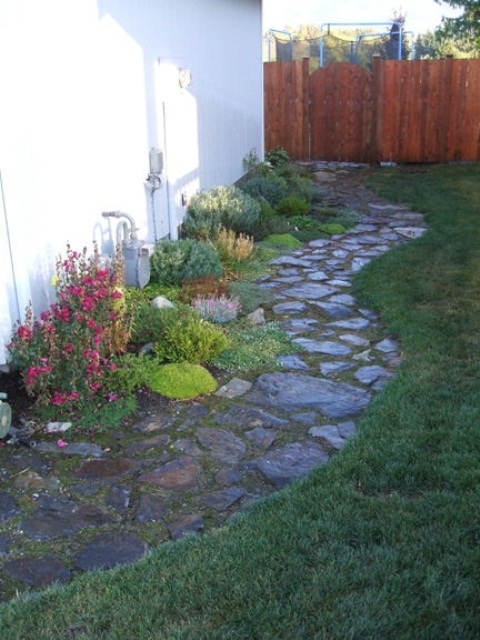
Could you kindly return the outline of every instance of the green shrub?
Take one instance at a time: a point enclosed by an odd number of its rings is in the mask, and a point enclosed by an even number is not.
[[[193,310],[184,310],[173,317],[154,346],[154,351],[161,362],[187,362],[196,363],[209,362],[229,346],[230,342],[223,330],[204,320]]]
[[[133,317],[133,326],[131,339],[134,344],[144,344],[157,341],[168,329],[175,321],[181,311],[177,308],[168,308],[160,309],[152,307],[150,303],[141,303],[135,310]]]
[[[228,333],[232,341],[232,346],[215,359],[214,364],[228,371],[250,371],[265,368],[276,368],[278,355],[297,352],[301,349],[292,343],[289,335],[281,329],[279,323],[272,322],[263,325],[253,326],[229,325]]]
[[[279,215],[288,216],[305,216],[309,213],[310,209],[310,204],[305,200],[296,196],[289,196],[283,199],[277,204],[276,210]]]
[[[211,374],[201,365],[184,362],[182,363],[168,364],[159,367],[156,371],[152,373],[149,381],[149,385],[152,390],[169,398],[176,399],[191,399],[214,391],[218,388],[218,384]]]
[[[183,231],[186,236],[203,240],[216,240],[222,226],[238,233],[249,233],[260,216],[260,205],[245,192],[234,186],[227,187],[221,186],[206,192],[199,193],[193,197],[188,208],[186,217],[183,224]]]
[[[273,207],[277,205],[282,199],[288,195],[288,189],[287,182],[282,178],[273,173],[272,173],[267,176],[258,176],[249,180],[242,185],[242,190],[256,200],[264,199]]]
[[[284,217],[278,216],[273,208],[265,201],[261,201],[261,213],[259,218],[252,230],[252,234],[256,242],[263,240],[267,236],[273,233],[287,233],[290,229],[289,221]]]
[[[289,222],[292,228],[296,230],[311,230],[318,231],[319,227],[319,222],[311,217],[307,216],[300,215],[298,216],[293,216],[289,217]]]
[[[279,146],[274,149],[267,151],[265,154],[265,160],[274,168],[278,168],[285,165],[289,164],[291,162],[290,157],[287,151],[283,147]]]
[[[265,238],[264,242],[279,247],[287,249],[296,249],[302,246],[301,242],[291,234],[273,234]]]
[[[152,280],[165,285],[181,285],[184,281],[203,277],[223,275],[223,268],[219,257],[214,247],[209,244],[190,239],[174,241],[165,240],[156,244],[151,260]]]
[[[261,288],[256,283],[245,280],[231,282],[231,292],[239,299],[243,313],[247,314],[255,310],[262,305],[270,303],[274,300],[274,296],[270,290]]]

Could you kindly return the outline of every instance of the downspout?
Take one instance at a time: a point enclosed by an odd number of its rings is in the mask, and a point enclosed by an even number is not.
[[[166,101],[162,102],[162,107],[164,131],[164,157],[166,181],[166,188],[167,202],[168,216],[169,236],[171,240],[178,240],[178,227],[175,204],[173,201],[169,177],[169,170],[168,159],[169,157],[167,139],[167,110]]]

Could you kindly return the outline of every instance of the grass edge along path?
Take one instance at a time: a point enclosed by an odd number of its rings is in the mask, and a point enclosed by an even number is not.
[[[83,575],[65,587],[49,589],[39,596],[8,604],[0,608],[0,638],[33,639],[249,639],[443,639],[480,637],[480,528],[478,517],[480,490],[480,391],[480,312],[480,227],[478,223],[480,166],[442,167],[406,176],[401,170],[380,174],[375,181],[382,194],[409,202],[416,209],[427,212],[431,230],[422,238],[373,261],[358,277],[357,292],[364,302],[377,309],[404,345],[405,359],[398,376],[374,401],[361,422],[359,433],[330,464],[232,519],[230,524],[204,537],[166,544],[141,563],[107,572]]]

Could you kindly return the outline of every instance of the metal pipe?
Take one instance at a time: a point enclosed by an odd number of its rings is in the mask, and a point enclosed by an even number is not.
[[[126,213],[119,211],[111,211],[107,212],[101,212],[102,217],[111,217],[119,219],[120,218],[125,218],[129,221],[130,225],[130,230],[129,232],[130,240],[137,240],[138,236],[137,232],[139,229],[136,225],[134,218],[130,215]],[[127,226],[125,222],[121,223],[124,228]],[[118,239],[118,227],[117,229],[117,241]]]

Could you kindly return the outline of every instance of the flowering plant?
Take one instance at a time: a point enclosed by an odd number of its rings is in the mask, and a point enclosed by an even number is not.
[[[40,319],[35,318],[31,306],[26,309],[25,322],[16,327],[9,349],[12,361],[20,367],[25,387],[29,394],[36,397],[37,405],[75,405],[95,397],[105,401],[115,399],[108,385],[116,366],[112,356],[125,350],[129,337],[129,324],[123,289],[123,261],[119,251],[108,266],[102,259],[95,244],[93,256],[87,257],[86,247],[80,252],[73,251],[68,244],[66,258],[59,257],[56,266],[56,274],[52,280],[56,288],[56,302],[40,315]]]
[[[227,323],[236,319],[241,310],[241,305],[238,297],[234,296],[230,297],[223,295],[218,297],[197,297],[192,302],[193,309],[199,313],[203,319],[213,322],[220,323]]]

